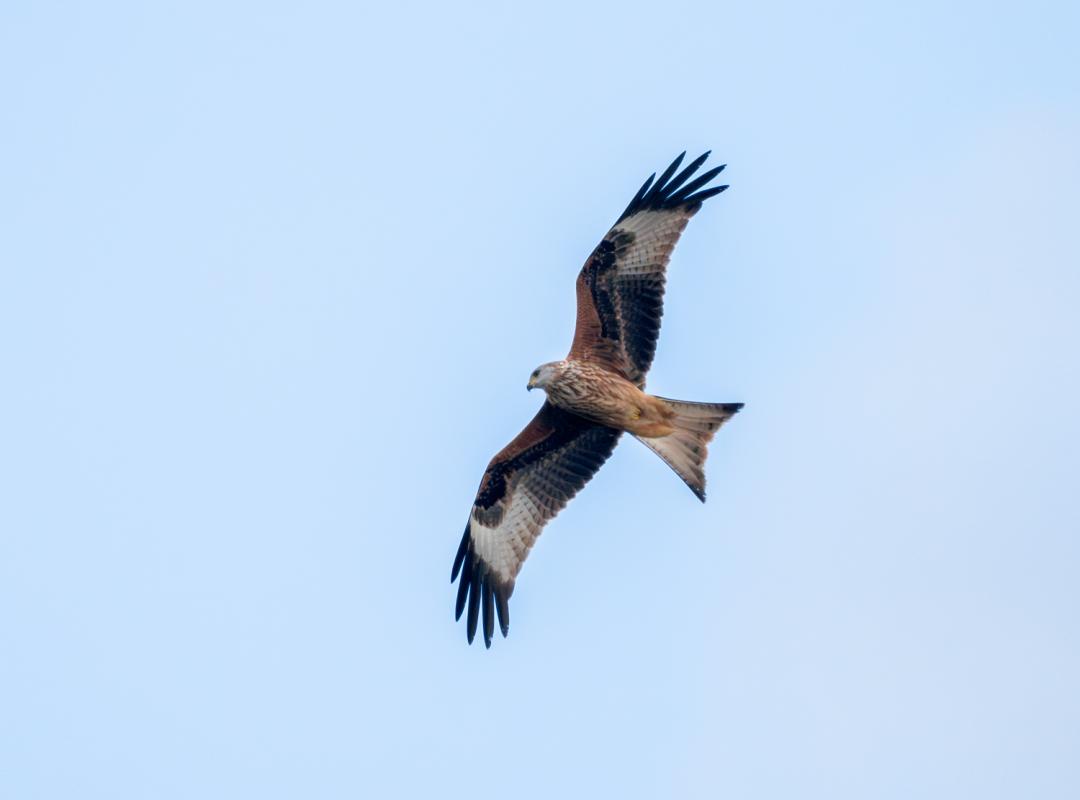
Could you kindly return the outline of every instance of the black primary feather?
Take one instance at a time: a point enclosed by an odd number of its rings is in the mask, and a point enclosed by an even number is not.
[[[490,649],[494,626],[494,594],[490,575],[484,577],[482,586],[483,598],[483,628],[485,647]]]
[[[633,213],[650,187],[656,176],[654,172],[644,183],[619,218],[620,221]]]
[[[661,175],[652,189],[641,201],[642,205],[646,207],[653,203],[658,195],[667,192],[666,183],[673,175],[685,156],[684,150],[669,166]]]
[[[688,201],[692,193],[706,184],[723,171],[726,165],[722,165],[706,172],[682,188],[676,194],[669,196],[669,202],[678,205]]]
[[[470,526],[467,524],[453,564],[451,580],[451,584],[455,581],[462,566],[470,546]]]
[[[698,205],[705,200],[724,190],[727,186],[711,188],[695,194],[696,191],[704,186],[724,169],[725,164],[710,170],[684,186],[686,182],[707,159],[711,151],[707,151],[692,162],[676,176],[672,178],[685,156],[685,150],[669,166],[653,184],[655,173],[644,184],[616,222],[616,224],[633,215],[645,210],[673,209]]]
[[[495,596],[497,613],[501,632],[504,638],[508,636],[509,624],[508,593],[504,587],[496,587]]]
[[[471,644],[475,636],[479,614],[481,587],[482,578],[480,569],[474,569],[471,581],[469,585],[469,595],[467,619],[467,640]]]
[[[470,552],[465,564],[465,569],[461,576],[456,599],[455,612],[455,620],[459,620],[464,609],[468,594],[468,587],[470,586],[474,561],[472,553]],[[471,544],[469,548],[471,550]]]
[[[692,162],[677,176],[666,187],[669,192],[675,192],[707,159],[712,151],[707,151]]]

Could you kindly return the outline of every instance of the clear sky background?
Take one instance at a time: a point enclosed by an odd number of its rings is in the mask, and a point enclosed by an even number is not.
[[[684,797],[689,798],[1074,798],[1080,795],[1080,322],[1080,16],[1075,3],[719,4],[708,3],[508,4],[53,3],[11,1],[0,19],[0,798]],[[709,502],[704,507],[655,456],[630,439],[541,538],[516,584],[510,639],[470,648],[452,614],[451,562],[485,463],[533,414],[541,399],[523,389],[530,370],[569,347],[577,269],[645,177],[682,151],[713,150],[732,188],[695,217],[672,260],[665,323],[649,388],[668,397],[748,403],[711,448]]]

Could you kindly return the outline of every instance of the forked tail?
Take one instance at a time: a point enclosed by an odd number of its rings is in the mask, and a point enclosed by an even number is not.
[[[717,430],[729,419],[743,407],[743,403],[700,403],[659,398],[675,413],[670,422],[676,427],[672,433],[663,437],[635,437],[659,455],[682,479],[701,501],[705,502],[705,482],[704,465],[707,455],[707,447]]]

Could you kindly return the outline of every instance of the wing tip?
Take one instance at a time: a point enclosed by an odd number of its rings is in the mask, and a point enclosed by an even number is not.
[[[703,165],[712,152],[707,151],[695,159],[677,175],[674,175],[686,154],[684,150],[656,180],[656,172],[644,183],[615,224],[643,210],[654,210],[684,208],[692,214],[696,212],[705,200],[722,192],[727,189],[727,185],[701,190],[704,186],[728,166],[723,164],[704,173],[688,183],[688,179]]]
[[[475,640],[478,629],[482,632],[485,648],[491,649],[496,619],[503,637],[507,638],[509,630],[509,614],[508,601],[513,589],[513,582],[504,582],[497,579],[486,564],[477,555],[471,541],[471,526],[467,525],[452,571],[452,582],[460,578],[455,603],[455,621],[459,621],[466,611],[466,638],[470,645]]]

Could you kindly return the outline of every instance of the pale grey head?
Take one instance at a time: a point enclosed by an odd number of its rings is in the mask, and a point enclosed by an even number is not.
[[[534,388],[546,388],[557,378],[561,370],[563,362],[559,361],[555,362],[549,362],[541,365],[534,370],[530,376],[527,386],[528,391]]]

